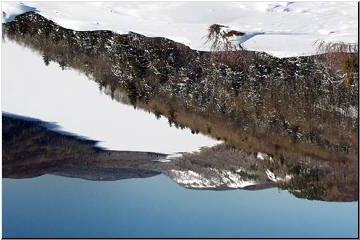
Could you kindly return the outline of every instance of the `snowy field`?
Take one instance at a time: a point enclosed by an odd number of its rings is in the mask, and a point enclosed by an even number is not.
[[[23,3],[10,2],[2,2],[3,21],[10,21],[18,14],[28,11],[33,10],[64,27],[76,30],[111,30],[119,33],[136,32],[148,36],[165,37],[185,44],[196,50],[208,50],[209,46],[204,44],[208,26],[215,23],[227,25],[236,30],[248,32],[260,31],[285,33],[287,34],[260,35],[250,39],[244,45],[247,49],[252,50],[264,51],[279,57],[314,54],[316,50],[314,44],[315,40],[357,42],[358,25],[357,20],[357,2],[351,2],[207,2],[63,2],[27,2]]]

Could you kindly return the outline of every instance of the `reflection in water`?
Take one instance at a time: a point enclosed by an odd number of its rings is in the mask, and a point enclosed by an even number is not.
[[[96,141],[83,139],[76,136],[65,135],[48,129],[49,125],[39,120],[23,118],[15,115],[11,115],[3,113],[3,144],[4,148],[3,169],[4,177],[9,178],[25,178],[37,176],[48,173],[70,177],[82,178],[82,179],[103,181],[110,180],[116,180],[129,178],[150,177],[158,174],[161,172],[166,173],[173,179],[181,184],[183,179],[174,176],[174,172],[197,172],[198,177],[203,170],[200,162],[192,166],[175,156],[148,152],[114,151],[104,150],[95,146]],[[267,177],[262,176],[248,175],[244,169],[244,173],[240,172],[237,179],[231,176],[222,175],[221,179],[216,179],[216,171],[214,174],[212,184],[200,186],[195,183],[186,186],[192,188],[242,188],[249,185],[253,188],[258,184],[268,183]],[[225,171],[225,167],[233,167],[223,161],[217,162],[219,171]],[[208,182],[205,177],[198,181]],[[216,167],[216,165],[209,162],[209,166]],[[243,185],[233,185],[237,183],[243,183]],[[267,184],[269,187],[273,184]]]
[[[133,169],[139,170],[137,176],[148,176],[162,171],[184,187],[220,189],[235,188],[259,189],[275,185],[287,189],[298,197],[331,201],[353,201],[358,199],[357,180],[358,131],[357,115],[358,107],[357,56],[350,55],[349,71],[353,71],[350,76],[327,68],[321,56],[278,59],[262,53],[242,52],[248,60],[237,67],[209,53],[194,51],[181,44],[162,38],[150,38],[134,33],[119,35],[109,31],[79,32],[63,28],[35,13],[27,13],[17,17],[15,21],[3,25],[6,37],[40,52],[46,65],[56,61],[62,69],[71,67],[80,71],[96,81],[102,91],[118,101],[153,112],[157,118],[165,116],[171,126],[181,129],[187,127],[191,129],[193,134],[202,133],[223,140],[226,144],[203,150],[197,153],[188,153],[170,161],[159,154],[145,156],[141,153],[110,152],[92,148],[92,144],[85,144],[80,152],[75,148],[76,157],[69,157],[69,145],[61,150],[60,168],[56,159],[43,157],[47,149],[38,148],[38,141],[34,146],[35,150],[42,172],[27,173],[34,165],[17,159],[22,155],[9,151],[5,168],[13,171],[23,169],[28,175],[44,174],[48,169],[61,175],[82,177],[86,179],[113,179],[119,179],[134,175]],[[85,161],[82,151],[89,151]],[[15,163],[23,168],[9,167]],[[91,177],[96,172],[104,175]],[[110,169],[126,169],[118,172]],[[52,141],[44,140],[45,145]],[[351,75],[356,81],[349,80]],[[46,161],[53,162],[46,166]],[[78,158],[83,160],[73,162]]]
[[[302,198],[332,201],[350,201],[357,200],[356,186],[352,186],[351,177],[342,173],[331,169],[330,165],[322,162],[313,163],[310,167],[306,165],[287,162],[265,154],[249,154],[224,144],[209,148],[204,148],[198,153],[186,153],[177,157],[158,153],[104,150],[94,146],[96,142],[48,130],[49,125],[38,120],[22,118],[4,113],[3,118],[3,175],[7,178],[27,178],[47,174],[51,174],[97,181],[110,181],[131,178],[144,178],[163,173],[182,186],[194,189],[211,189],[220,190],[240,188],[250,190],[257,190],[274,187],[278,187],[287,189],[296,196]],[[330,184],[331,188],[327,188]]]
[[[179,187],[165,176],[161,175],[144,179],[133,179],[117,181],[87,181],[50,175],[46,175],[39,177],[25,180],[3,179],[3,237],[79,237],[88,238],[111,237],[115,238],[122,237],[152,237],[156,238],[183,237],[206,237],[210,238],[219,237],[253,237],[257,238],[264,237],[284,238],[299,237],[357,237],[357,202],[346,203],[311,201],[295,198],[286,191],[280,191],[274,188],[260,191],[196,191]]]

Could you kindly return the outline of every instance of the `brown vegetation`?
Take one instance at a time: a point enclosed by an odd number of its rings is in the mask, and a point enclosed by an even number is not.
[[[235,69],[243,69],[249,67],[250,63],[254,61],[255,54],[242,50],[246,50],[240,45],[235,45],[228,39],[231,37],[244,35],[244,33],[237,31],[233,30],[227,31],[222,29],[228,28],[228,26],[216,24],[211,24],[208,29],[208,33],[205,43],[211,43],[210,48],[212,52],[212,61],[215,63],[221,63],[229,66]]]
[[[345,75],[345,80],[348,85],[352,86],[354,85],[354,81],[358,81],[358,75],[353,74],[358,71],[359,65],[359,57],[358,44],[356,43],[332,42],[317,41],[316,40],[315,44],[318,50],[319,56],[320,58],[330,70],[330,71],[337,72],[339,71]]]

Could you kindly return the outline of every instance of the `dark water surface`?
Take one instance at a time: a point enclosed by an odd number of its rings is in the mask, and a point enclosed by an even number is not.
[[[44,175],[36,178],[16,180],[10,179],[3,179],[3,237],[225,237],[268,236],[297,237],[315,236],[322,237],[356,237],[357,231],[357,202],[349,202],[345,203],[314,201],[296,198],[285,191],[280,191],[275,188],[259,191],[230,190],[226,191],[192,190],[181,187],[163,175],[142,179],[132,179],[107,182],[89,181],[50,175]]]

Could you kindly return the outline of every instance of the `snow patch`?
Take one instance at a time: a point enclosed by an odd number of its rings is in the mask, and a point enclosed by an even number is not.
[[[179,184],[183,185],[190,188],[216,188],[220,187],[231,188],[244,188],[244,187],[258,184],[258,182],[254,180],[250,180],[242,178],[239,174],[232,172],[228,170],[220,170],[212,168],[206,169],[207,173],[206,175],[202,173],[198,173],[191,170],[184,171],[178,170],[170,170],[169,174],[172,179]]]
[[[164,158],[166,159],[160,159],[152,160],[153,162],[157,162],[166,163],[171,162],[171,160]]]
[[[3,17],[2,22],[4,23],[8,22],[13,21],[16,16],[30,11],[35,11],[36,13],[37,9],[35,7],[31,7],[26,5],[22,3],[13,3],[9,4],[5,3],[2,3],[2,15]]]
[[[161,159],[152,160],[155,162],[160,162],[164,163],[171,162],[171,160],[178,158],[184,155],[181,154],[179,153],[175,154],[172,154],[165,157],[167,158]]]
[[[284,178],[276,176],[273,172],[268,169],[267,168],[266,172],[265,172],[269,180],[273,181],[274,182],[287,182],[291,180],[293,176],[291,175],[286,174]]]
[[[268,155],[264,153],[258,152],[257,155],[257,159],[264,160],[266,160],[264,159],[268,157]]]

